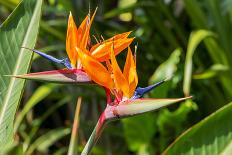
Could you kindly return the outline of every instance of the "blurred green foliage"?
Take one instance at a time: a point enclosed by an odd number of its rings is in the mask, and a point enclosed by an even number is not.
[[[70,10],[79,24],[89,10],[89,4],[92,12],[98,5],[98,11],[91,30],[97,38],[103,37],[108,38],[115,34],[127,31],[132,31],[131,35],[136,37],[134,45],[138,43],[137,66],[140,86],[144,86],[172,76],[172,79],[150,93],[147,97],[180,97],[184,95],[183,88],[183,79],[188,78],[191,82],[187,84],[190,94],[194,96],[194,101],[188,101],[160,111],[110,124],[106,129],[93,151],[94,155],[129,154],[159,154],[184,131],[188,128],[227,103],[232,100],[232,69],[232,37],[232,0],[153,0],[116,0],[106,1],[100,0],[96,1],[72,0],[44,0],[43,13],[37,45],[37,49],[41,50],[57,57],[65,57],[65,43],[67,19]],[[18,115],[22,119],[17,129],[18,133],[16,139],[23,146],[17,146],[15,150],[20,153],[21,149],[40,154],[66,154],[70,136],[68,128],[71,127],[74,116],[77,97],[83,95],[83,103],[81,109],[79,135],[79,150],[83,148],[99,116],[105,105],[104,91],[100,88],[85,86],[78,87],[74,85],[64,86],[53,86],[43,83],[28,81]],[[62,68],[35,55],[31,72],[43,71]],[[19,1],[15,0],[0,0],[0,24],[4,21]],[[197,40],[189,39],[200,29],[211,33],[215,36]],[[55,132],[59,137],[47,142],[47,138],[42,139],[43,135],[48,135]],[[192,72],[185,72],[186,63],[192,65]],[[117,60],[122,63],[126,53],[121,53]],[[194,41],[199,43],[192,50],[191,47]],[[50,144],[41,149],[40,144],[46,144]],[[188,51],[190,56],[186,57]]]

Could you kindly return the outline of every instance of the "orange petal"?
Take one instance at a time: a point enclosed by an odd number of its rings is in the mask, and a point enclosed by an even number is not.
[[[80,38],[81,40],[80,44],[80,48],[85,48],[86,49],[87,44],[89,40],[90,36],[89,37],[90,32],[90,28],[92,24],[94,18],[97,10],[97,8],[96,8],[93,15],[92,16],[90,20],[89,21],[90,15],[91,14],[87,15],[86,19],[88,16],[88,21],[87,19],[84,29],[85,27],[85,30],[83,34],[82,38]]]
[[[118,34],[104,41],[105,42],[113,41],[114,40],[115,41],[119,39],[123,39],[128,37],[132,31],[127,31],[129,32],[123,32],[125,33]]]
[[[134,93],[136,87],[138,83],[138,79],[136,70],[136,66],[134,58],[132,54],[132,52],[130,48],[131,47],[128,47],[128,51],[126,61],[123,72],[124,76],[125,76],[129,83],[129,89],[130,87],[129,93],[130,91],[129,95],[130,93],[129,97],[131,97]]]
[[[115,41],[119,39],[123,39],[128,37],[131,32],[130,30],[129,32],[125,32],[120,34],[118,34],[102,42],[100,42],[94,45],[91,49],[91,54],[95,49],[96,51],[96,48],[105,43],[110,42],[114,40]]]
[[[110,89],[113,89],[114,84],[113,83],[112,78],[111,80],[111,75],[105,67],[98,61],[90,55],[89,54],[87,50],[85,49],[76,48],[76,50],[81,61],[83,67],[86,73],[89,75],[92,80],[98,84]]]
[[[118,34],[109,39],[109,41],[114,40],[126,38],[129,36],[132,31],[127,31],[129,32],[123,32],[125,33]]]
[[[95,50],[91,50],[93,49],[91,48],[90,52],[93,57],[94,57],[99,61],[105,61],[110,58],[110,52],[109,54],[110,49],[114,43],[114,54],[117,55],[127,47],[130,45],[134,38],[124,38],[122,39],[113,40],[111,41],[99,44],[98,47],[95,48]]]
[[[86,31],[87,27],[87,26],[89,15],[87,15],[80,25],[77,30],[77,35],[76,33],[77,37],[76,35],[77,39],[77,47],[82,48],[81,45],[83,38],[84,35]]]
[[[114,78],[114,80],[116,87],[116,89],[121,90],[123,92],[123,96],[129,97],[129,85],[127,79],[126,79],[121,71],[120,67],[119,67],[116,59],[115,56],[114,51],[112,46],[111,49],[111,61]]]
[[[76,47],[78,42],[77,41],[77,28],[72,15],[70,11],[70,13],[68,21],[67,35],[66,40],[66,50],[69,58],[72,65],[74,66],[76,65],[77,55],[76,50],[75,52],[75,47]]]

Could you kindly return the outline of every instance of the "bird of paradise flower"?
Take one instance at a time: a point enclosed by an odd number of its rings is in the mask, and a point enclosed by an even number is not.
[[[113,120],[136,115],[151,111],[157,110],[161,108],[177,102],[182,101],[191,97],[171,99],[158,99],[142,98],[143,95],[166,81],[166,80],[161,81],[153,85],[144,88],[138,87],[138,78],[136,68],[136,54],[133,55],[130,45],[135,38],[128,38],[131,32],[127,32],[116,35],[106,40],[98,42],[94,45],[91,45],[90,32],[90,28],[96,13],[96,9],[91,18],[90,14],[88,14],[78,28],[77,28],[71,13],[69,15],[67,32],[66,47],[68,58],[59,59],[34,49],[29,49],[50,61],[64,65],[66,69],[26,74],[24,75],[15,75],[15,77],[20,78],[45,81],[49,82],[72,83],[90,83],[91,81],[96,84],[105,88],[107,100],[107,105],[105,109],[102,113],[96,126],[82,152],[82,155],[90,154],[92,148],[100,136],[107,122]],[[123,71],[122,72],[115,57],[126,48],[128,49],[126,60]],[[111,93],[115,99],[112,101]]]

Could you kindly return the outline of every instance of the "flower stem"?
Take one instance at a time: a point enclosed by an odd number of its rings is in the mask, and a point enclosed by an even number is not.
[[[69,147],[68,151],[68,155],[77,155],[77,140],[78,136],[79,122],[79,117],[80,113],[81,103],[82,98],[80,97],[78,97],[76,109],[75,114],[73,125],[71,136]]]
[[[91,153],[92,149],[97,142],[97,141],[99,138],[104,128],[106,123],[105,114],[104,112],[103,112],[100,117],[91,135],[88,140],[88,141],[83,150],[81,154],[82,155],[89,155]]]

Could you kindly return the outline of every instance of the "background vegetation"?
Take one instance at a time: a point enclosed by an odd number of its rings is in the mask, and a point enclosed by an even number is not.
[[[107,127],[93,151],[94,155],[133,154],[153,154],[157,155],[164,151],[178,136],[192,126],[231,101],[232,97],[232,73],[231,69],[232,65],[232,28],[232,0],[127,0],[95,1],[73,0],[44,0],[39,35],[36,45],[37,49],[57,57],[66,57],[65,46],[67,19],[70,10],[72,12],[78,25],[89,11],[89,5],[92,12],[98,5],[98,10],[91,31],[98,38],[108,38],[115,34],[127,31],[132,31],[131,35],[136,37],[134,44],[138,44],[137,61],[137,67],[139,79],[139,87],[154,83],[167,77],[173,76],[171,80],[151,92],[147,97],[164,98],[179,97],[193,95],[194,99],[170,107],[157,112],[135,117],[112,123]],[[93,129],[100,113],[105,105],[104,91],[100,88],[88,86],[61,85],[27,81],[21,103],[17,113],[15,129],[17,133],[16,140],[22,143],[24,150],[27,150],[27,154],[65,154],[68,148],[72,124],[74,116],[77,98],[82,95],[82,103],[80,115],[79,142],[79,150],[81,151]],[[47,61],[34,54],[30,72],[36,72],[63,68]],[[0,0],[0,23],[2,23],[20,1],[17,0]],[[203,131],[207,133],[213,127],[214,121]],[[125,60],[125,52],[119,55],[119,62]],[[220,124],[228,129],[228,124]],[[196,125],[194,130],[202,127]],[[229,113],[225,116],[230,117]]]

